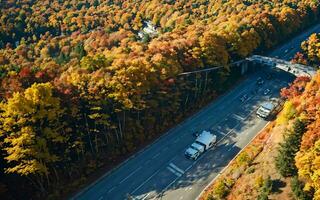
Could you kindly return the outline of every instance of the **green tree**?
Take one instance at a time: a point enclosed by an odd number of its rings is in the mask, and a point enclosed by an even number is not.
[[[298,119],[294,122],[293,130],[289,132],[287,136],[285,137],[284,142],[280,144],[280,146],[278,154],[275,160],[275,163],[276,167],[281,175],[285,177],[292,176],[297,174],[297,169],[295,165],[295,156],[299,149],[303,133],[306,131],[306,124],[305,122]]]
[[[310,194],[305,192],[303,189],[304,188],[304,184],[303,182],[299,180],[297,176],[294,176],[291,180],[291,189],[296,198],[296,199],[301,200],[311,200],[312,198]]]

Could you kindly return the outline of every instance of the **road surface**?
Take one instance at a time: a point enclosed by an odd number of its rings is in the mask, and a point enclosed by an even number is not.
[[[139,199],[192,200],[196,198],[209,182],[219,174],[219,173],[240,150],[251,141],[251,140],[268,122],[256,117],[255,112],[260,104],[271,97],[277,97],[279,93],[280,88],[284,87],[295,78],[293,76],[280,70],[266,68],[263,70],[250,75],[234,89],[225,95],[219,98],[196,114],[175,127],[150,146],[123,164],[113,172],[101,178],[95,183],[91,185],[78,194],[72,199],[87,200],[120,200],[134,198]],[[226,136],[224,140],[219,143],[217,147],[208,151],[204,154],[196,161],[187,160],[184,156],[184,151],[195,139],[192,135],[192,131],[211,130],[217,135],[218,140]],[[301,41],[306,38],[313,32],[320,32],[320,24],[312,29],[292,40],[287,44],[273,51],[268,56],[277,56],[282,59],[290,60],[294,53],[299,50]],[[263,77],[272,70],[276,75],[272,80],[268,80],[261,86],[257,86],[256,81],[258,77]],[[245,94],[249,97],[245,102],[240,102],[240,97]],[[266,88],[272,91],[267,95],[263,94]],[[257,95],[251,92],[258,89]]]

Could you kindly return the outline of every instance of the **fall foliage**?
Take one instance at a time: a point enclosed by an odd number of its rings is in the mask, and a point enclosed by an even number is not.
[[[29,188],[32,192],[27,198],[37,198],[42,199],[54,191],[69,192],[67,187],[62,187],[75,180],[81,180],[73,185],[80,185],[93,171],[104,165],[112,165],[114,160],[135,151],[138,147],[156,137],[202,103],[211,99],[231,85],[240,74],[232,75],[229,64],[234,61],[244,58],[254,52],[262,52],[274,46],[314,23],[319,18],[320,2],[312,0],[245,1],[231,0],[160,0],[91,0],[67,1],[9,0],[0,2],[0,117],[0,144],[2,149],[1,160],[3,164],[1,171],[1,181],[11,180],[20,183],[21,188]],[[219,71],[194,74],[187,76],[178,76],[183,72],[196,70],[216,66],[224,66]],[[8,188],[17,198],[21,198],[17,188]],[[309,141],[302,139],[306,147],[318,138],[314,137]],[[315,50],[311,62],[317,62]],[[287,98],[291,98],[293,93],[287,92]],[[297,88],[295,94],[299,95],[302,91]]]

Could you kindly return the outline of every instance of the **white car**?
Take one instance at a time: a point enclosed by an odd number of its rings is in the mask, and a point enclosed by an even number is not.
[[[269,94],[271,90],[270,89],[266,89],[264,92],[264,96],[265,95]]]

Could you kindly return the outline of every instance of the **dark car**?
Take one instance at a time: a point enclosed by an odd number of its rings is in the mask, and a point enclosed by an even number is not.
[[[248,99],[248,95],[246,94],[245,94],[240,97],[240,101],[243,102],[247,99]]]
[[[265,82],[264,81],[260,76],[257,80],[257,84],[260,85],[261,85]]]
[[[200,135],[200,131],[195,131],[192,133],[194,137],[198,137]]]

